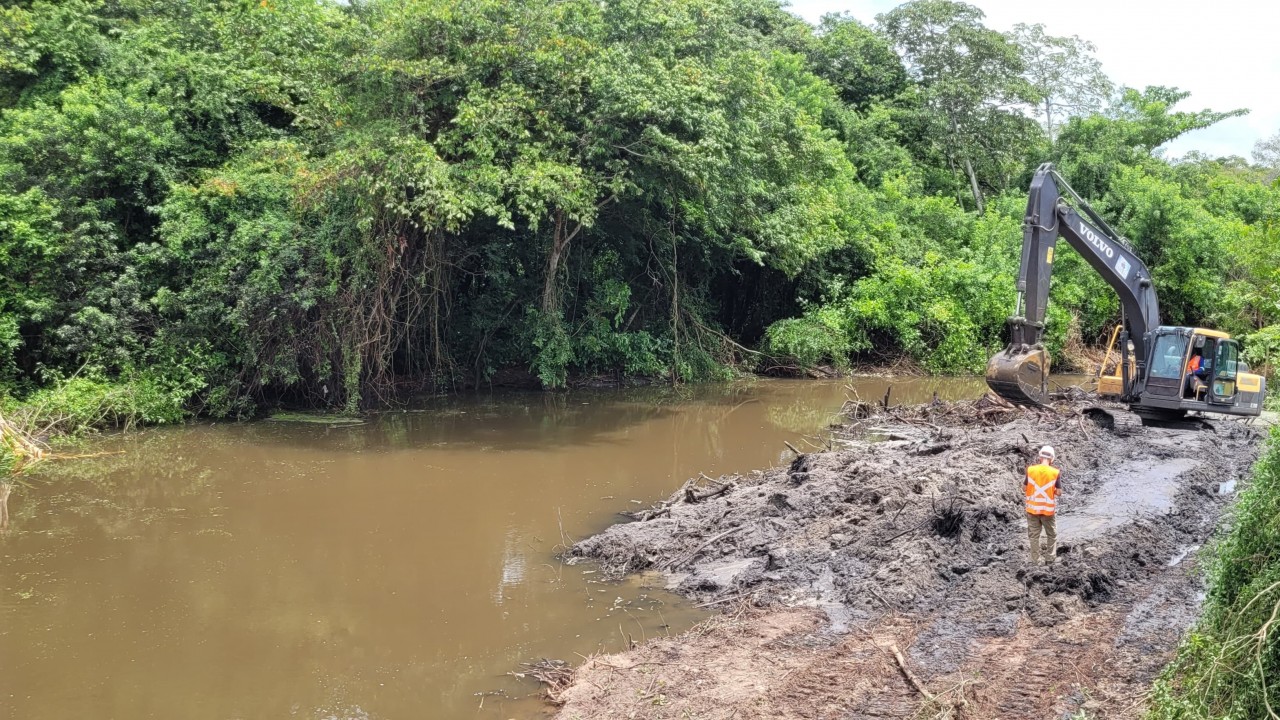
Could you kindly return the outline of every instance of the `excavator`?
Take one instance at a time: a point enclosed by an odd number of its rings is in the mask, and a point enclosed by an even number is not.
[[[1045,319],[1056,244],[1060,236],[1120,295],[1121,319],[1118,331],[1119,360],[1115,374],[1099,378],[1100,395],[1113,394],[1147,425],[1175,424],[1191,412],[1244,416],[1260,416],[1266,392],[1265,378],[1251,373],[1240,357],[1240,344],[1226,333],[1211,329],[1160,325],[1158,297],[1148,269],[1128,245],[1070,186],[1049,162],[1038,167],[1031,184],[1023,226],[1023,242],[1014,313],[1008,320],[1009,344],[989,360],[985,378],[993,392],[1015,404],[1035,406],[1048,402],[1050,358],[1044,344]]]

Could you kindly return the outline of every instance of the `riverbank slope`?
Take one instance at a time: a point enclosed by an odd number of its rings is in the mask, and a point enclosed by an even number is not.
[[[613,577],[641,570],[662,570],[674,589],[727,612],[680,636],[653,641],[621,655],[592,658],[577,671],[574,683],[559,694],[562,718],[894,717],[1045,718],[1085,710],[1090,718],[1131,718],[1141,714],[1143,692],[1196,616],[1200,600],[1195,551],[1209,538],[1230,498],[1224,483],[1243,480],[1258,452],[1260,432],[1233,420],[1214,420],[1212,429],[1189,431],[1140,427],[1118,410],[1111,416],[1091,414],[1082,403],[1064,402],[1049,411],[1017,410],[984,401],[932,405],[860,419],[831,451],[801,455],[787,467],[682,488],[664,505],[575,545],[574,556],[595,561]],[[1066,488],[1059,518],[1058,563],[1048,568],[1028,567],[1020,487],[1021,470],[1041,443],[1057,447]]]

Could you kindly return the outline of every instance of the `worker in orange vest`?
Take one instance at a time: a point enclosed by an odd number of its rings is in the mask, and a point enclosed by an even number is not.
[[[1193,354],[1189,360],[1187,365],[1185,377],[1185,387],[1191,398],[1195,399],[1199,399],[1199,394],[1202,389],[1207,389],[1207,384],[1204,379],[1206,373],[1206,369],[1204,365],[1202,354]],[[1197,349],[1194,353],[1200,353]]]
[[[1056,559],[1056,520],[1055,515],[1058,497],[1061,491],[1060,472],[1054,465],[1056,458],[1054,449],[1047,445],[1041,448],[1038,454],[1038,463],[1028,467],[1026,471],[1025,488],[1025,505],[1027,517],[1031,564],[1040,565],[1040,537],[1042,529],[1047,538],[1048,546],[1044,564],[1053,564]]]

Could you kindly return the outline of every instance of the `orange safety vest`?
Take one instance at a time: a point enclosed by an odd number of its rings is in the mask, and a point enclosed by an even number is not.
[[[1194,356],[1189,360],[1186,373],[1193,373],[1197,371],[1201,368],[1202,360],[1202,356]]]
[[[1052,516],[1056,510],[1057,481],[1060,473],[1058,469],[1046,464],[1038,464],[1027,467],[1025,488],[1026,502],[1026,511],[1031,514]]]

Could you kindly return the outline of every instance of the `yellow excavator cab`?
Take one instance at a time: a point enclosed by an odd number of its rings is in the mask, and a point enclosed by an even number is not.
[[[1145,403],[1139,403],[1138,411],[1154,417],[1175,415],[1189,411],[1198,411],[1251,416],[1259,413],[1265,392],[1265,378],[1247,371],[1249,366],[1238,360],[1237,346],[1227,332],[1204,328],[1162,328],[1160,335],[1168,340],[1156,344],[1164,351],[1151,358]],[[1118,366],[1112,374],[1101,374],[1109,363],[1111,350],[1110,345],[1096,378],[1098,395],[1103,398],[1118,399],[1125,393]],[[1195,356],[1201,357],[1207,372],[1194,374],[1203,382],[1193,382],[1192,361]],[[1131,363],[1129,375],[1131,386],[1137,375]]]

